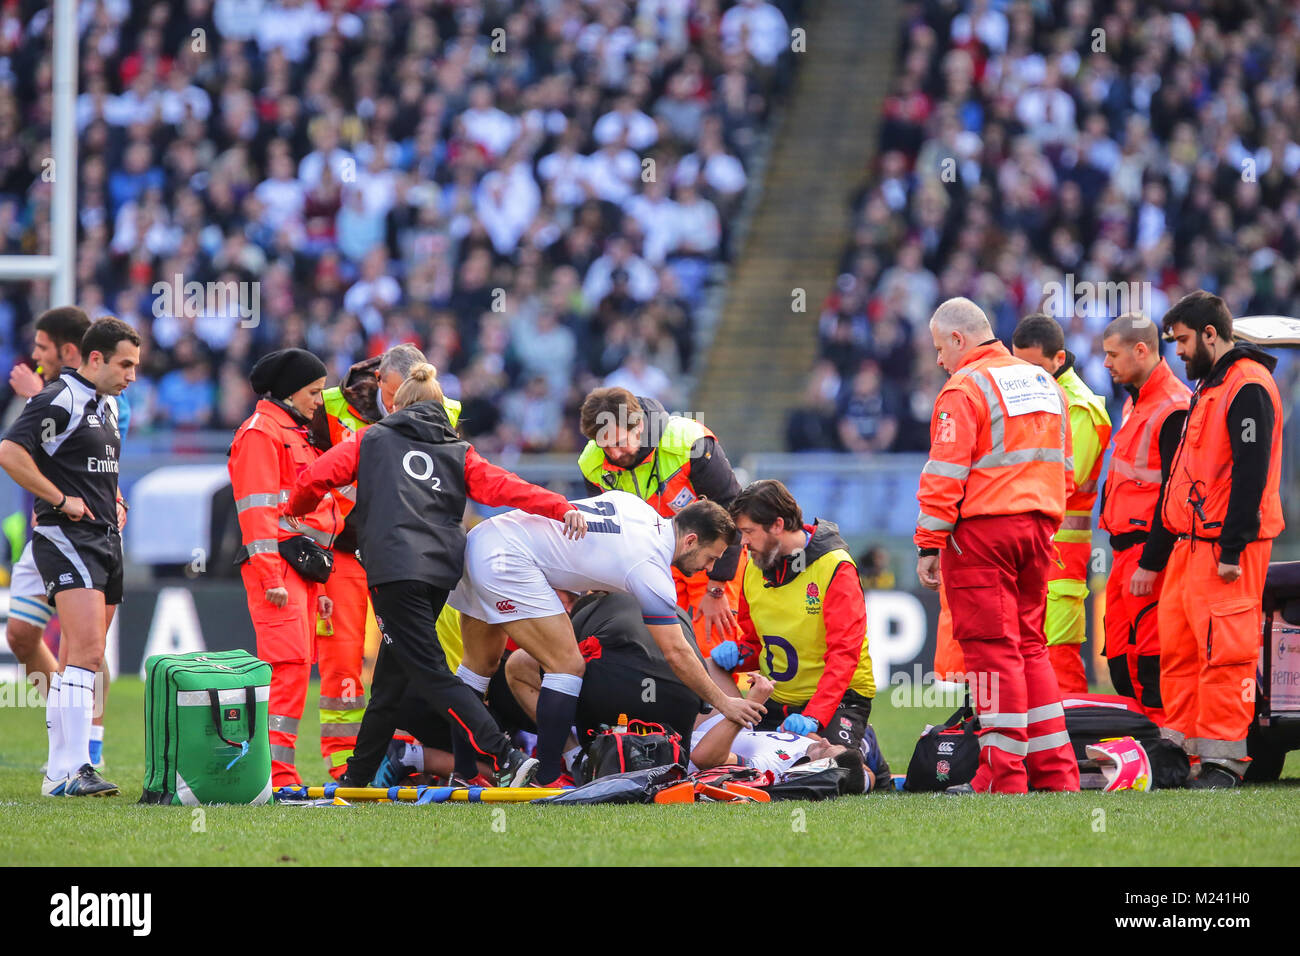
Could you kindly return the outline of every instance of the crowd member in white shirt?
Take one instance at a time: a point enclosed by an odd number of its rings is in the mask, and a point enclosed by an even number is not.
[[[722,16],[720,32],[724,47],[728,52],[743,47],[761,65],[769,68],[775,65],[781,53],[790,46],[791,39],[788,24],[779,9],[763,0],[741,0]]]
[[[321,19],[320,12],[315,3],[304,0],[280,0],[263,9],[257,19],[256,34],[259,48],[264,56],[274,49],[282,49],[289,60],[294,63],[302,62],[307,54],[311,40],[320,35],[328,28],[328,22]]]
[[[485,175],[478,186],[475,202],[476,215],[488,234],[497,253],[503,255],[512,254],[517,248],[520,238],[532,223],[541,205],[541,193],[533,176],[530,164],[520,160],[513,149],[500,168]]]
[[[629,55],[637,42],[636,32],[625,23],[627,4],[622,0],[604,0],[599,9],[597,21],[584,26],[577,37],[577,46],[580,51],[595,58],[598,64],[598,76],[600,84],[609,88],[622,88],[627,81]]]
[[[396,279],[386,274],[387,254],[382,245],[369,250],[362,261],[361,276],[344,295],[343,306],[346,311],[358,317],[368,334],[375,335],[382,331],[383,321],[381,311],[397,304],[401,299],[401,288]]]
[[[700,196],[695,184],[687,183],[677,188],[676,230],[678,254],[709,259],[716,257],[721,237],[721,222],[716,208],[712,203]]]
[[[636,395],[657,400],[667,408],[676,407],[672,381],[664,371],[649,363],[643,345],[637,344],[629,352],[623,364],[606,378],[602,384],[606,387],[621,387]]]
[[[316,148],[302,159],[298,168],[298,178],[307,190],[313,189],[319,184],[323,169],[328,163],[336,181],[343,183],[356,182],[356,162],[351,153],[339,146],[340,138],[337,118],[326,115],[317,119],[311,126],[312,139]]]
[[[645,184],[641,193],[630,197],[623,205],[623,211],[638,223],[644,235],[643,254],[647,262],[655,266],[662,265],[668,256],[677,248],[679,231],[682,223],[677,202],[670,198],[668,184],[663,179],[657,178]]]
[[[622,95],[616,99],[614,109],[600,117],[595,124],[593,131],[595,141],[602,146],[621,139],[633,150],[644,152],[658,141],[658,126],[652,118],[637,108],[631,95]]]
[[[641,175],[642,165],[635,152],[627,148],[622,139],[618,138],[605,144],[598,150],[585,158],[584,170],[586,187],[597,198],[617,204],[621,203],[633,194],[635,186]]]
[[[284,226],[300,225],[306,200],[306,190],[301,182],[295,177],[291,154],[286,142],[277,140],[271,144],[269,163],[270,175],[256,187],[254,192],[263,207],[262,222],[273,230],[278,230]]]
[[[266,5],[265,0],[215,0],[213,11],[214,22],[222,38],[243,41],[252,39],[257,31],[261,14]]]
[[[588,198],[587,177],[587,157],[577,151],[584,137],[582,131],[571,123],[561,137],[555,151],[543,157],[538,164],[538,175],[551,200],[561,207],[576,207]]]
[[[744,168],[739,159],[727,153],[723,140],[720,122],[717,117],[707,117],[702,125],[700,139],[696,151],[683,157],[677,165],[674,175],[675,185],[694,184],[711,195],[718,204],[729,208],[737,202],[747,183],[747,178]]]
[[[968,43],[973,39],[978,39],[994,54],[1000,54],[1007,49],[1009,33],[1009,22],[1005,14],[998,10],[990,8],[989,0],[973,0],[970,11],[958,14],[952,22],[950,35],[954,43],[960,46]]]
[[[161,120],[178,127],[189,115],[202,122],[206,122],[211,112],[211,100],[209,94],[201,87],[191,82],[191,76],[176,63],[166,78],[167,87],[160,95],[159,103]]]
[[[460,116],[466,136],[473,142],[481,146],[493,157],[503,156],[519,135],[520,125],[518,120],[496,107],[494,103],[495,94],[489,83],[476,83],[471,89],[469,95],[469,107]]]
[[[635,254],[628,239],[622,236],[612,236],[608,242],[605,253],[592,262],[583,283],[583,297],[593,307],[597,306],[613,287],[612,276],[617,269],[627,273],[630,295],[639,302],[646,302],[654,296],[658,288],[658,278],[653,268],[643,259]]]

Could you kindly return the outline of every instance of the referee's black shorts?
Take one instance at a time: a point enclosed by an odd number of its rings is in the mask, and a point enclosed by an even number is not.
[[[121,604],[123,592],[123,559],[121,535],[115,527],[70,523],[55,525],[38,525],[33,536],[33,556],[50,604],[54,604],[54,596],[61,591],[76,589],[94,589],[104,593],[106,606]]]

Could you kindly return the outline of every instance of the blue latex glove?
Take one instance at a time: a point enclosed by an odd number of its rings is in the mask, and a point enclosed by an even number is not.
[[[819,728],[817,721],[800,713],[789,714],[781,726],[781,730],[801,735],[806,735],[817,733]]]
[[[712,661],[719,667],[727,671],[733,670],[740,662],[740,650],[737,642],[733,640],[727,640],[714,647],[710,655]]]

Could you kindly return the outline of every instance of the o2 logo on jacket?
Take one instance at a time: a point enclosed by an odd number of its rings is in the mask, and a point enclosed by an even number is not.
[[[413,478],[419,481],[430,481],[433,491],[441,491],[441,479],[433,474],[434,470],[434,462],[430,455],[422,451],[413,450],[407,452],[402,459],[402,465],[405,472]]]

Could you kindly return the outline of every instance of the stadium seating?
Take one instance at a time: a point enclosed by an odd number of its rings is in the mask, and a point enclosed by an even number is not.
[[[144,374],[131,390],[135,432],[234,428],[252,409],[246,375],[256,357],[276,347],[303,345],[325,358],[333,375],[399,341],[416,342],[440,369],[445,389],[466,404],[465,429],[484,451],[572,451],[578,443],[576,405],[588,389],[607,380],[680,406],[683,375],[693,367],[695,318],[727,252],[754,151],[789,68],[785,24],[801,0],[690,3],[653,0],[564,3],[349,0],[223,0],[136,4],[113,0],[81,6],[77,299],[93,316],[114,313],[139,328],[147,343]],[[49,155],[50,11],[21,3],[0,14],[0,252],[47,252],[50,193],[39,158]],[[11,362],[29,349],[31,319],[46,305],[47,284],[32,281],[0,290],[0,359]],[[202,283],[202,307],[181,309],[183,287]]]
[[[1157,318],[1184,293],[1202,287],[1224,297],[1234,315],[1298,313],[1300,95],[1295,82],[1295,11],[1262,5],[1147,4],[1082,0],[1053,4],[969,0],[958,4],[914,2],[904,5],[895,76],[881,119],[876,162],[854,206],[854,226],[835,287],[825,297],[819,321],[821,356],[811,371],[803,406],[792,413],[786,443],[791,451],[925,451],[930,411],[946,376],[935,365],[926,321],[939,301],[954,295],[970,296],[990,314],[997,335],[1007,340],[1019,317],[1039,309],[1054,283],[1095,283],[1097,295],[1060,315],[1083,378],[1101,395],[1113,394],[1098,339],[1120,295],[1101,297],[1105,284],[1149,283],[1149,312]],[[1295,392],[1297,365],[1284,353],[1277,375],[1284,395]]]

